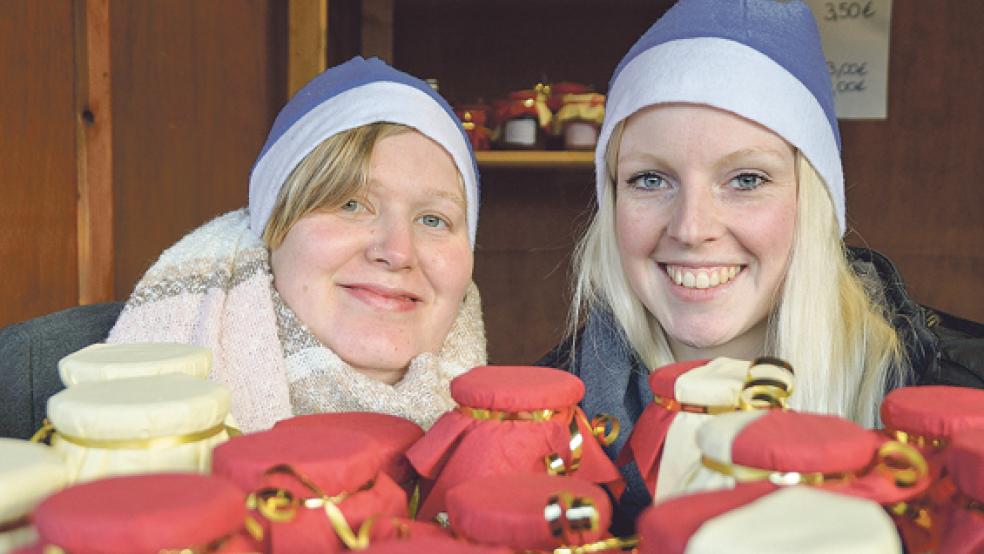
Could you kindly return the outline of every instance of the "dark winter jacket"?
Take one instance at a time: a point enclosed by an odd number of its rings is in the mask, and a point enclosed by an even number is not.
[[[898,271],[888,259],[873,250],[851,248],[852,266],[869,289],[869,295],[879,295],[889,309],[891,322],[898,332],[913,370],[908,384],[917,385],[938,384],[984,388],[984,325],[965,320],[917,304],[909,297]],[[621,436],[605,450],[613,460],[617,457],[642,411],[652,401],[652,392],[648,385],[648,370],[634,353],[620,327],[609,313],[591,313],[577,336],[577,352],[571,356],[571,339],[566,339],[536,364],[565,369],[577,375],[586,383],[586,393],[581,405],[589,418],[601,413],[614,414],[621,422]],[[611,531],[621,535],[633,533],[635,517],[653,502],[633,461],[621,468],[628,487],[616,507]]]

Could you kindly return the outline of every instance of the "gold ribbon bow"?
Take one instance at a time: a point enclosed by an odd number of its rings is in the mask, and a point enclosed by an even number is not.
[[[548,474],[553,476],[573,474],[579,467],[583,453],[584,439],[578,424],[579,419],[591,430],[592,436],[604,446],[608,446],[616,441],[620,431],[620,423],[617,418],[609,414],[599,414],[593,418],[589,424],[581,413],[574,412],[569,428],[570,436],[569,447],[571,454],[571,460],[568,465],[558,453],[551,453],[544,458]]]
[[[369,535],[375,516],[368,518],[360,527],[358,533],[353,531],[337,504],[354,493],[343,492],[337,495],[329,496],[312,481],[289,465],[281,464],[267,470],[264,475],[283,474],[291,476],[313,493],[313,497],[299,498],[286,489],[270,487],[262,488],[249,494],[246,500],[246,507],[259,513],[270,522],[284,523],[293,520],[299,508],[312,509],[323,509],[331,526],[339,538],[351,550],[362,550],[369,546]],[[251,517],[247,515],[246,524],[247,530],[255,540],[262,541],[264,536],[261,524]],[[359,492],[370,489],[375,483],[371,480],[355,491]]]
[[[91,439],[69,435],[60,432],[45,418],[42,427],[28,440],[38,443],[57,438],[82,447],[106,449],[151,449],[168,448],[196,442],[211,438],[225,431],[231,436],[236,436],[240,434],[239,430],[222,423],[201,431],[177,435],[142,439]]]
[[[544,517],[548,524],[552,536],[565,544],[579,543],[583,542],[585,533],[597,531],[599,526],[599,513],[592,498],[576,496],[569,492],[562,492],[551,496],[544,509]]]
[[[583,544],[584,534],[597,531],[600,524],[600,517],[594,501],[590,498],[577,496],[567,491],[550,496],[544,510],[544,517],[548,524],[552,536],[563,545],[552,550],[553,554],[582,554],[634,547],[639,543],[635,537],[621,538],[616,537]]]
[[[747,411],[763,409],[788,409],[787,399],[792,395],[792,388],[782,381],[773,379],[753,377],[752,370],[756,367],[762,365],[770,365],[782,368],[792,372],[792,366],[786,362],[777,358],[767,357],[758,357],[750,363],[744,384],[736,405],[705,405],[682,403],[674,399],[654,395],[653,399],[654,403],[671,412],[682,412],[715,415],[737,411]]]

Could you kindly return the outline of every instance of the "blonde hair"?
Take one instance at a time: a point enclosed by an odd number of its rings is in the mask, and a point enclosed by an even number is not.
[[[764,353],[788,360],[796,370],[796,391],[791,402],[796,409],[841,415],[867,426],[879,425],[878,409],[885,389],[903,384],[906,364],[898,335],[886,319],[885,308],[867,293],[863,284],[849,264],[827,187],[808,159],[797,151],[798,200],[792,252],[777,306],[769,318]],[[633,292],[623,272],[615,232],[615,174],[624,121],[614,128],[606,154],[606,188],[597,212],[574,252],[574,287],[569,324],[574,337],[586,314],[598,309],[609,310],[624,332],[627,342],[646,366],[652,369],[675,361],[663,328]]]
[[[281,188],[269,219],[261,237],[271,251],[280,246],[292,226],[303,217],[315,211],[339,208],[347,201],[364,193],[368,182],[371,158],[375,145],[382,139],[412,131],[411,127],[396,123],[376,122],[340,132],[324,140],[302,159],[289,175]]]

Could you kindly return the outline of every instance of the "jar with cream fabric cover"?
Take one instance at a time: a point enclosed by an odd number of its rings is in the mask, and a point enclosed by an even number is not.
[[[209,470],[212,449],[229,438],[225,421],[229,410],[230,392],[222,385],[181,373],[171,373],[82,383],[61,391],[49,399],[47,408],[48,418],[53,429],[51,446],[66,462],[71,483],[90,480],[109,475],[172,471],[205,473]]]

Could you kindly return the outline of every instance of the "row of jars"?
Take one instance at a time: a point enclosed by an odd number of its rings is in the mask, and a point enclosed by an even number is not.
[[[550,84],[539,83],[532,88],[509,93],[506,98],[494,100],[491,104],[477,103],[455,105],[455,110],[463,125],[475,150],[487,150],[492,148],[518,150],[544,149],[553,150],[592,150],[597,142],[598,132],[604,117],[605,96],[595,92],[585,85],[569,82]]]
[[[368,551],[418,552],[721,552],[855,551],[888,552],[975,552],[984,547],[984,391],[917,386],[893,391],[883,403],[884,431],[869,431],[838,417],[790,411],[786,405],[793,388],[793,372],[780,360],[704,360],[671,365],[654,371],[648,380],[654,397],[629,436],[619,441],[619,422],[602,414],[590,419],[578,406],[585,388],[576,376],[550,368],[486,366],[454,379],[450,391],[460,407],[443,415],[427,433],[410,421],[380,414],[354,413],[301,416],[280,422],[272,430],[229,438],[228,393],[207,380],[207,351],[168,344],[175,354],[165,363],[134,364],[135,358],[164,358],[158,345],[100,346],[79,352],[60,369],[67,389],[50,399],[48,413],[54,432],[50,445],[10,440],[0,442],[0,481],[8,492],[0,517],[4,541],[18,533],[21,542],[36,540],[25,552],[145,552],[176,551],[245,552]],[[638,536],[611,537],[612,499],[619,499],[625,483],[602,449],[623,442],[623,462],[634,461],[656,503],[638,519]]]

